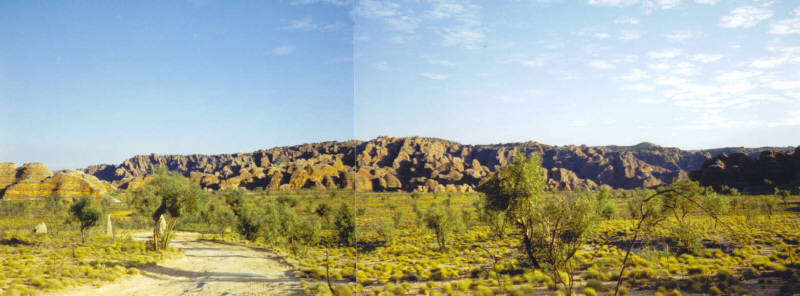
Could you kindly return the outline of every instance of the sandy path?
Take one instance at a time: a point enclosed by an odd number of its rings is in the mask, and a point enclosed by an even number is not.
[[[82,287],[62,290],[51,295],[126,295],[130,296],[177,295],[301,295],[300,281],[293,276],[293,271],[273,253],[244,247],[197,240],[197,234],[187,233],[179,233],[170,244],[185,251],[183,256],[178,259],[169,260],[157,266],[142,268],[140,275],[130,277],[98,287]],[[137,235],[136,239],[148,239],[143,235]]]

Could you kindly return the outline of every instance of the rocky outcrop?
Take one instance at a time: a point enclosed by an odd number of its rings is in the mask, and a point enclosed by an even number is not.
[[[699,170],[691,173],[691,177],[706,186],[712,186],[718,189],[722,186],[726,186],[750,193],[772,193],[775,187],[794,190],[800,186],[800,147],[791,152],[763,151],[757,158],[741,153],[723,154],[705,161]]]
[[[465,145],[441,139],[414,137],[404,138],[381,137],[368,141],[327,142],[275,148],[247,153],[212,155],[143,155],[134,157],[118,165],[97,165],[82,170],[122,188],[136,186],[159,165],[181,173],[206,189],[241,188],[295,189],[300,188],[355,188],[359,191],[407,191],[470,192],[501,168],[508,165],[515,155],[537,153],[543,157],[543,167],[547,168],[548,186],[553,189],[571,190],[605,185],[616,188],[635,188],[660,186],[700,168],[706,160],[723,153],[743,153],[752,155],[766,149],[731,148],[697,151],[688,151],[645,143],[632,146],[551,146],[533,142],[486,145]]]
[[[9,200],[18,199],[29,199],[42,198],[54,194],[58,194],[65,197],[92,196],[103,196],[116,190],[112,185],[93,176],[80,171],[72,170],[60,171],[54,174],[48,167],[41,163],[29,163],[17,168],[14,163],[1,163],[0,168],[0,198]]]

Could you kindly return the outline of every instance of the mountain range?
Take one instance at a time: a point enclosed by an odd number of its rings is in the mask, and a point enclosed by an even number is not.
[[[19,198],[26,193],[40,196],[59,191],[59,187],[80,189],[63,190],[65,194],[101,194],[114,190],[97,184],[96,180],[102,180],[117,188],[139,187],[158,165],[180,173],[207,189],[244,188],[248,189],[353,188],[362,191],[471,192],[500,168],[507,166],[515,155],[537,153],[542,156],[542,165],[546,170],[548,188],[556,190],[590,189],[599,187],[622,188],[649,188],[669,183],[676,178],[690,176],[712,186],[730,185],[734,187],[761,186],[764,178],[771,178],[782,184],[800,183],[800,154],[793,147],[727,148],[700,150],[685,150],[660,146],[646,142],[631,146],[554,146],[533,142],[480,145],[468,145],[442,139],[418,137],[380,137],[367,141],[324,142],[274,148],[245,153],[209,155],[137,155],[119,164],[94,165],[75,171],[71,170],[47,174],[40,164],[27,164],[18,168],[12,163],[0,163],[0,195],[7,199]],[[57,186],[56,175],[71,175],[70,182]],[[24,173],[36,167],[37,174]],[[36,182],[52,185],[34,186]]]

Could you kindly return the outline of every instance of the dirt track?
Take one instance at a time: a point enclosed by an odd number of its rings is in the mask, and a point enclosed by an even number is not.
[[[301,295],[300,280],[294,278],[292,270],[273,253],[244,247],[197,240],[197,234],[179,233],[170,245],[184,250],[184,256],[178,259],[169,260],[156,266],[141,268],[141,274],[97,287],[78,287],[59,291],[51,295],[127,295],[131,296],[174,295]],[[143,235],[138,235],[137,239],[144,239]]]

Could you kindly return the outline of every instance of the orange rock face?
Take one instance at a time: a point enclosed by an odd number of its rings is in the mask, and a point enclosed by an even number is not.
[[[9,200],[42,198],[54,194],[58,194],[65,197],[76,197],[89,195],[97,197],[106,195],[117,190],[112,185],[93,176],[79,171],[71,170],[60,171],[54,174],[48,167],[40,163],[28,163],[18,168],[12,163],[3,163],[0,167],[0,198]]]

